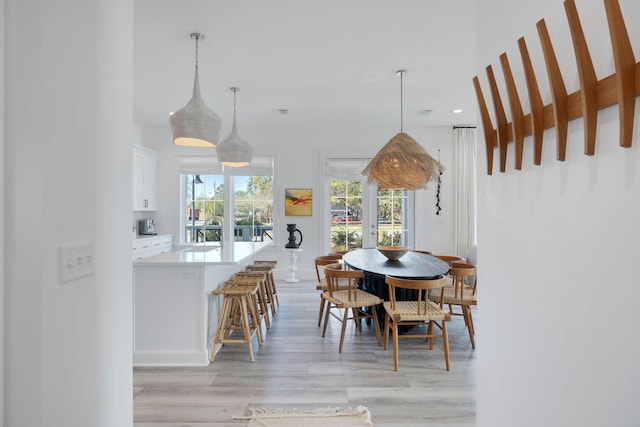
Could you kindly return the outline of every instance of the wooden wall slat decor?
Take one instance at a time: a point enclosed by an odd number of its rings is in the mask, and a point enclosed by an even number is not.
[[[636,71],[636,62],[632,48],[619,4],[617,0],[604,0],[607,17],[616,71],[616,92],[620,115],[620,145],[623,147],[631,147],[635,112],[635,98],[638,91],[635,80],[640,79],[640,75]]]
[[[493,156],[494,149],[497,144],[497,138],[495,129],[493,127],[481,87],[477,76],[473,78],[473,82],[479,106],[481,120],[483,124],[487,162],[487,174],[492,176]]]
[[[581,25],[574,0],[566,0],[564,4],[574,48],[580,82],[580,89],[568,95],[544,19],[536,24],[540,40],[551,92],[552,103],[543,105],[538,84],[524,38],[520,38],[518,42],[529,99],[530,114],[523,114],[511,68],[504,52],[500,57],[510,105],[511,123],[507,121],[495,78],[490,65],[486,69],[494,106],[497,128],[493,127],[478,77],[473,78],[483,126],[487,153],[487,174],[492,175],[493,150],[499,145],[501,172],[505,172],[508,142],[516,141],[516,170],[521,168],[521,152],[519,147],[526,136],[533,135],[534,149],[533,161],[536,166],[541,164],[544,129],[556,128],[557,160],[564,161],[566,157],[568,122],[580,117],[584,119],[585,154],[594,156],[597,131],[597,111],[618,104],[620,113],[620,146],[631,148],[635,114],[635,98],[640,95],[640,62],[636,62],[618,0],[604,0],[611,41],[616,72],[598,81]]]
[[[512,120],[512,130],[513,140],[515,143],[515,170],[521,170],[523,157],[524,133],[522,129],[524,119],[524,115],[521,102],[517,90],[516,86],[506,53],[500,54],[501,65],[505,79]]]
[[[595,151],[597,120],[597,79],[595,71],[582,28],[574,0],[566,0],[564,4],[568,20],[574,48],[580,83],[580,89],[585,142],[584,153],[587,155],[594,155]]]
[[[565,85],[546,25],[545,20],[540,20],[536,25],[540,39],[550,85],[552,98],[552,108],[556,132],[557,148],[557,160],[564,161],[566,157],[566,149],[568,128],[567,93]]]
[[[530,110],[530,120],[531,132],[534,142],[534,164],[540,166],[541,162],[544,128],[544,106],[535,74],[526,43],[522,36],[518,41],[528,93]]]
[[[509,128],[504,109],[491,65],[490,65],[485,68],[489,82],[494,108],[497,124],[497,133],[499,149],[500,167],[501,172],[506,172],[506,162],[508,141],[510,139],[508,134]]]

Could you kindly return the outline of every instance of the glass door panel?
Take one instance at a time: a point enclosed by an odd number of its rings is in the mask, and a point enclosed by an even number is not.
[[[330,251],[335,252],[361,248],[363,243],[362,212],[363,200],[362,187],[362,183],[358,181],[352,181],[330,180],[331,194],[330,198],[331,212],[331,222]]]
[[[407,208],[407,190],[378,190],[376,199],[377,227],[377,246],[390,245],[408,246]]]

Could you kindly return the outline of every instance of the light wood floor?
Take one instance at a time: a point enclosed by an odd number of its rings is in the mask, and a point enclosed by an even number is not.
[[[227,345],[220,350],[213,364],[207,367],[173,368],[134,368],[134,426],[139,427],[202,427],[247,426],[247,421],[232,420],[232,416],[246,414],[248,407],[299,408],[365,406],[369,408],[375,427],[460,426],[475,426],[476,402],[476,350],[472,350],[462,318],[456,315],[449,324],[451,359],[451,371],[446,371],[441,340],[436,340],[433,351],[421,340],[401,340],[399,373],[393,370],[393,351],[378,347],[373,327],[364,325],[362,334],[356,332],[353,322],[348,325],[343,354],[338,353],[340,323],[333,318],[324,340],[317,324],[319,295],[313,282],[291,284],[278,282],[280,307],[265,337],[265,344],[255,352],[255,363],[250,363],[246,345]],[[477,346],[481,347],[481,334],[476,334]],[[474,311],[476,330],[481,326]]]

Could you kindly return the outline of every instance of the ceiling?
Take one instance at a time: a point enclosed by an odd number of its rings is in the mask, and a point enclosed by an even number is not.
[[[472,83],[475,67],[475,0],[134,0],[134,120],[141,125],[168,126],[169,113],[182,107],[191,98],[195,63],[195,41],[189,36],[193,32],[204,33],[205,39],[199,42],[199,67],[202,96],[209,107],[223,118],[223,135],[230,131],[233,109],[233,94],[228,88],[237,85],[238,128],[257,126],[385,126],[400,127],[400,78],[395,71],[406,68],[403,80],[404,130],[410,133],[420,127],[439,125],[475,125],[475,96]],[[453,109],[462,109],[463,113],[453,114]],[[279,113],[280,108],[288,110],[286,115]]]

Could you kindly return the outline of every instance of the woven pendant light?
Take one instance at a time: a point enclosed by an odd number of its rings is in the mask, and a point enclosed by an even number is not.
[[[231,87],[230,90],[234,92],[234,111],[232,131],[216,148],[218,159],[223,165],[231,167],[240,167],[249,165],[252,158],[252,149],[251,145],[241,138],[237,131],[236,118],[236,94],[240,89],[236,87]]]
[[[208,107],[202,98],[200,92],[198,65],[198,40],[204,39],[204,35],[197,33],[192,33],[191,36],[196,42],[196,51],[195,72],[193,92],[193,96],[189,102],[181,109],[172,114],[169,120],[174,140],[174,144],[182,146],[201,147],[214,147],[218,141],[222,122],[221,118]]]
[[[406,70],[400,70],[401,92],[401,127],[400,132],[390,139],[375,156],[362,172],[362,175],[368,176],[367,182],[371,184],[376,182],[381,189],[402,189],[413,190],[427,188],[428,181],[437,180],[440,172],[444,170],[443,166],[428,153],[415,139],[403,132],[402,113],[402,77]]]

